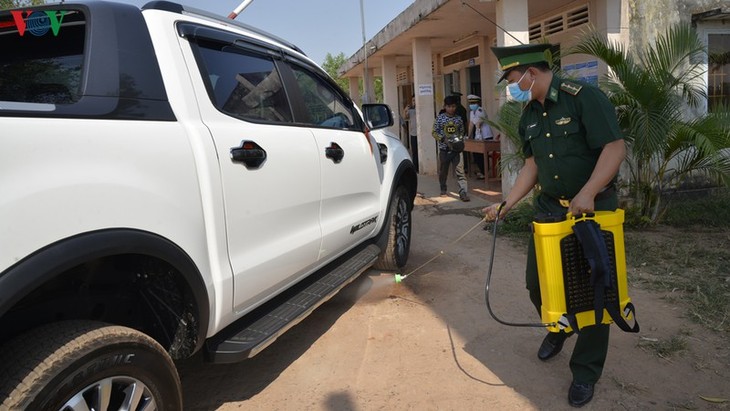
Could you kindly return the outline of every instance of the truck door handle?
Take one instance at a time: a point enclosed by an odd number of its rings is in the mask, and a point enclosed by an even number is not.
[[[253,141],[247,141],[243,140],[240,147],[235,147],[231,148],[231,158],[233,162],[242,162],[247,169],[257,169],[261,167],[267,158],[267,154],[265,150]]]
[[[344,156],[344,151],[339,145],[334,142],[331,142],[331,145],[325,149],[325,153],[326,157],[332,160],[336,164],[340,163]]]

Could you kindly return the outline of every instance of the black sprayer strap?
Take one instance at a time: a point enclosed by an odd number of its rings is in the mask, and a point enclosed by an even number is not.
[[[611,289],[611,275],[612,273],[610,259],[607,247],[599,224],[589,219],[576,222],[573,226],[573,230],[582,248],[584,256],[590,267],[591,275],[590,282],[594,289],[594,302],[595,320],[596,324],[600,324],[603,319],[603,309],[605,305],[605,289]]]
[[[570,313],[564,315],[568,322],[570,326],[570,327],[575,333],[580,335],[580,330],[579,326],[577,322],[577,318],[575,314],[570,314]]]
[[[618,302],[615,304],[610,304],[606,309],[616,325],[622,330],[626,332],[636,333],[640,331],[640,327],[636,318],[635,309],[634,305],[630,302],[626,304],[625,309],[625,316],[631,314],[634,320],[634,324],[633,327],[627,323],[619,310]]]
[[[628,324],[620,311],[619,301],[614,301],[606,304],[605,297],[606,290],[612,288],[611,279],[613,272],[611,268],[611,261],[605,241],[599,224],[589,219],[577,222],[573,225],[573,230],[582,248],[585,257],[590,267],[591,273],[590,283],[594,288],[594,299],[595,323],[600,324],[603,319],[604,307],[616,325],[625,332],[635,333],[639,331],[639,325],[636,320],[635,309],[632,303],[628,302],[625,308],[627,317],[630,312],[634,319],[633,327]],[[566,315],[572,327],[578,333],[576,317],[572,314]]]
[[[630,326],[626,321],[619,310],[618,302],[615,304],[610,304],[606,309],[606,310],[616,325],[622,330],[626,332],[636,333],[640,331],[639,323],[636,319],[635,308],[631,302],[627,303],[625,307],[625,316],[632,315],[634,320],[634,325]],[[567,320],[570,327],[576,334],[580,334],[580,331],[576,315],[574,314],[564,314],[564,318]],[[559,324],[565,326],[564,322]],[[600,324],[597,321],[596,324]]]

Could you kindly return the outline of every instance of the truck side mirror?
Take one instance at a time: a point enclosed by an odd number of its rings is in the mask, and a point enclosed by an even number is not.
[[[392,126],[394,123],[393,113],[387,104],[363,104],[362,108],[366,123],[371,130],[383,128]]]

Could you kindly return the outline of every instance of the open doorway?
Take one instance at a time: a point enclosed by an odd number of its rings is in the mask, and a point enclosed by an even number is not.
[[[413,84],[406,84],[398,87],[399,92],[398,95],[398,107],[391,107],[394,113],[397,113],[398,120],[400,125],[399,130],[399,136],[402,143],[410,150],[410,147],[408,127],[409,127],[408,121],[404,119],[403,114],[404,109],[411,101],[414,94],[414,88]]]
[[[469,67],[467,69],[467,82],[468,94],[473,94],[481,96],[481,86],[480,65]]]

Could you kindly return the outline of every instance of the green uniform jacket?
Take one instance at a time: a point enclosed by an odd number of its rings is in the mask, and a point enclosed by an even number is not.
[[[534,99],[528,103],[521,117],[518,130],[523,143],[522,150],[526,157],[533,156],[538,168],[538,182],[540,191],[536,204],[540,212],[565,212],[554,199],[571,199],[580,191],[591,175],[604,145],[623,138],[619,128],[614,108],[604,93],[595,86],[554,76],[543,105]],[[596,209],[616,209],[615,200],[608,204],[596,204]]]

